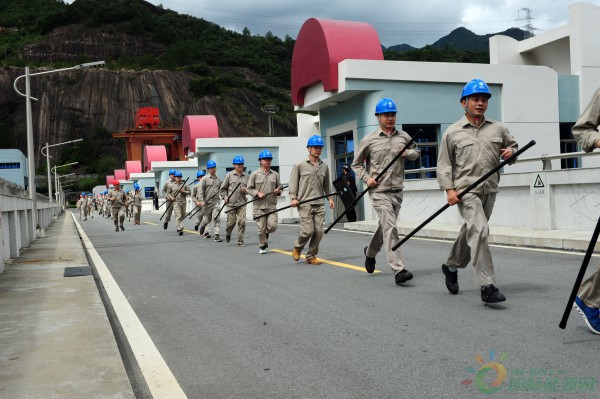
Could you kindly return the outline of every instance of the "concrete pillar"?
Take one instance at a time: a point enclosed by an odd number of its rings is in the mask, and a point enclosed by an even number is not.
[[[20,248],[27,247],[34,241],[29,239],[28,232],[24,227],[30,228],[31,222],[27,219],[26,215],[26,211],[17,211],[18,218],[17,223],[18,229],[17,233],[20,238],[19,252],[20,252]]]
[[[9,258],[15,258],[19,256],[20,233],[18,235],[17,227],[18,211],[10,211],[12,212],[7,212],[8,216],[8,252]]]

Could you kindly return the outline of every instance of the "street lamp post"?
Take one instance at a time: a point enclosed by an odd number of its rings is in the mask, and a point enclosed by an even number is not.
[[[100,66],[105,64],[104,60],[96,62],[86,63],[71,67],[29,74],[29,67],[25,67],[25,74],[17,77],[14,81],[13,86],[14,90],[20,95],[26,97],[26,117],[27,141],[28,173],[29,197],[32,201],[32,219],[31,217],[32,238],[36,240],[37,220],[37,203],[35,183],[35,169],[34,152],[33,127],[31,103],[31,99],[37,100],[37,98],[31,97],[30,88],[30,77],[39,75],[71,70],[76,69],[82,69]],[[26,89],[25,94],[21,93],[17,87],[18,79],[25,77],[25,83]]]
[[[58,176],[56,170],[61,167],[71,166],[79,163],[77,162],[73,162],[71,163],[60,165],[56,165],[51,168],[51,170],[54,175],[55,187],[56,203],[59,203],[59,189],[58,184],[59,184],[58,180]]]
[[[81,141],[84,139],[74,139],[76,140],[72,140],[65,142],[49,145],[46,142],[46,146],[42,147],[41,150],[42,155],[46,156],[47,164],[48,187],[48,191],[49,201],[51,202],[53,201],[52,196],[52,190],[51,177],[50,168],[49,153],[48,149],[51,147],[68,144]],[[44,155],[44,148],[47,151]]]
[[[59,187],[57,191],[59,193],[59,202],[64,208],[65,204],[65,200],[64,195],[61,195],[60,193],[62,190],[62,182],[59,180],[63,177],[65,177],[75,175],[75,173],[70,173],[68,174],[62,175],[58,175],[58,183]]]

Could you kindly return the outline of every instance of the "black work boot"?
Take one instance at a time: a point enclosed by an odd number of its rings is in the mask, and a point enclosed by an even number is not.
[[[367,273],[371,274],[374,273],[375,269],[375,266],[376,262],[375,258],[369,257],[366,254],[367,248],[369,247],[364,247],[365,261],[365,268],[367,272]]]
[[[229,243],[231,239],[231,235],[226,235],[226,242]]]
[[[198,231],[199,225],[195,225],[194,228],[195,231]]]
[[[116,226],[115,229],[116,232],[120,231],[119,230],[118,226]]]
[[[163,224],[163,229],[166,230],[168,226],[168,223],[166,222],[164,223]]]
[[[457,280],[457,276],[458,272],[454,270],[454,272],[450,271],[448,266],[444,264],[441,268],[442,268],[443,273],[445,276],[445,283],[447,288],[450,293],[454,295],[458,293],[459,289],[459,285]]]
[[[493,284],[481,287],[481,298],[483,302],[488,303],[498,303],[506,300],[506,297],[501,293],[499,291]]]
[[[402,271],[395,275],[395,281],[397,285],[399,285],[404,283],[412,279],[413,278],[413,274],[409,271],[407,269],[403,269]]]
[[[199,232],[199,233],[201,236],[204,235],[205,227],[207,226],[201,226]]]
[[[216,234],[214,240],[216,242],[222,242],[222,240],[220,238],[219,234]]]

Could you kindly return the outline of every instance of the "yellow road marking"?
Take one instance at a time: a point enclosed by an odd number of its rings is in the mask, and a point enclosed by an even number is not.
[[[148,221],[144,222],[146,224],[157,225],[157,223],[151,222],[146,222]]]
[[[318,257],[319,261],[323,263],[329,264],[331,265],[349,269],[367,273],[364,267],[361,267],[344,263],[328,260]],[[287,255],[292,255],[292,252],[280,250],[278,249],[272,249],[271,252],[274,252]],[[374,273],[380,273],[380,271],[376,269]],[[305,258],[305,255],[301,255],[301,258]]]
[[[199,232],[194,231],[190,230],[184,229],[184,233],[185,232],[193,234],[199,235]],[[157,223],[151,222],[146,221],[147,222],[143,222],[146,224],[155,225],[157,225]]]

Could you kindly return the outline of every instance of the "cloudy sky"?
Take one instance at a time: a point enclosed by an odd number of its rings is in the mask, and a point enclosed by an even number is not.
[[[527,8],[531,10],[531,25],[543,32],[568,23],[568,7],[574,0],[488,0],[484,1],[466,0],[450,1],[446,0],[395,0],[383,2],[359,0],[257,0],[253,1],[227,0],[150,0],[149,2],[156,5],[161,4],[165,8],[214,22],[228,29],[240,32],[247,26],[253,34],[263,35],[269,31],[282,38],[288,35],[295,39],[303,22],[312,17],[365,22],[371,24],[378,32],[381,43],[386,47],[406,43],[415,47],[423,47],[450,33],[453,29],[463,26],[477,34],[497,33],[512,27],[525,27],[527,12],[521,9]],[[600,0],[585,0],[590,3],[600,7]]]

